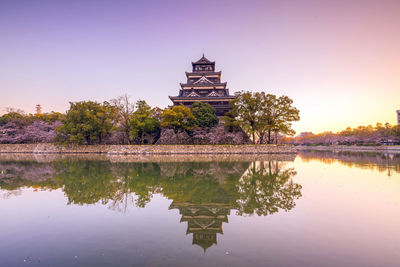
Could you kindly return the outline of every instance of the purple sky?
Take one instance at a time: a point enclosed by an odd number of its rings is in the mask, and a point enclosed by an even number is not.
[[[0,0],[0,111],[4,112],[5,107],[20,108],[31,114],[36,104],[41,104],[44,111],[67,111],[70,101],[91,100],[104,101],[126,93],[135,100],[143,99],[153,106],[165,107],[171,103],[167,95],[177,95],[180,83],[185,81],[184,72],[192,70],[190,62],[199,59],[204,51],[207,58],[217,61],[217,69],[222,70],[222,80],[227,82],[232,93],[239,90],[264,91],[279,95],[285,94],[291,97],[301,112],[301,121],[295,124],[295,130],[319,132],[326,130],[336,131],[346,127],[386,122],[395,123],[395,110],[400,108],[400,1],[204,1],[8,1]]]

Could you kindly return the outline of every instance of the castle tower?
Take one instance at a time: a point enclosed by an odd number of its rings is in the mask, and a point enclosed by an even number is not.
[[[192,72],[186,72],[187,82],[180,84],[181,88],[178,96],[169,96],[174,105],[174,106],[179,105],[191,106],[195,102],[201,102],[208,103],[216,109],[217,116],[224,116],[226,112],[230,111],[232,108],[228,102],[236,97],[229,94],[229,90],[226,86],[227,82],[221,82],[221,71],[215,72],[215,63],[205,58],[204,54],[198,61],[192,63]]]

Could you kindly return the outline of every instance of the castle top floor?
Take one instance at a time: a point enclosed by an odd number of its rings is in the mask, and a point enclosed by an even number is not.
[[[195,72],[214,72],[215,70],[215,61],[213,62],[207,59],[204,55],[197,61],[196,62],[192,62],[192,67],[193,67],[192,71]]]

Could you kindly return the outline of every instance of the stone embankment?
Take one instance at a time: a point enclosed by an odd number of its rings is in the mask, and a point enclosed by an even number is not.
[[[166,155],[156,154],[131,154],[127,155],[115,154],[68,154],[54,153],[50,154],[18,153],[0,153],[0,163],[5,161],[9,162],[9,161],[13,162],[17,161],[22,162],[41,162],[74,161],[85,161],[89,160],[102,161],[109,161],[114,163],[123,162],[183,162],[219,162],[226,161],[230,162],[263,161],[294,161],[297,155],[293,153],[277,154],[170,154]]]
[[[0,153],[21,153],[44,154],[97,154],[120,155],[163,155],[186,154],[262,154],[288,154],[297,153],[297,150],[291,145],[98,145],[66,146],[50,144],[0,144]]]
[[[331,146],[295,146],[295,149],[299,151],[332,151],[337,152],[341,151],[360,152],[364,152],[385,153],[400,153],[400,146],[397,145],[393,146],[345,146],[333,145]]]

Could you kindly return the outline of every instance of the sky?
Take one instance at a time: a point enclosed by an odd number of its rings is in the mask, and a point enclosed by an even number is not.
[[[185,71],[191,71],[191,62],[199,59],[204,53],[207,58],[216,62],[216,68],[222,71],[222,81],[226,81],[231,93],[242,90],[257,91],[289,96],[300,111],[301,120],[293,125],[297,132],[311,131],[315,133],[326,131],[339,131],[349,126],[353,127],[381,122],[396,123],[396,110],[400,108],[400,1],[378,0],[297,1],[293,0],[261,1],[175,0],[161,1],[84,1],[30,1],[0,0],[0,115],[8,107],[23,109],[26,113],[34,113],[36,104],[40,104],[44,112],[56,111],[65,112],[69,107],[69,102],[92,100],[102,102],[127,93],[134,100],[144,99],[152,106],[166,107],[172,104],[167,96],[178,94],[180,82],[185,82]]]

